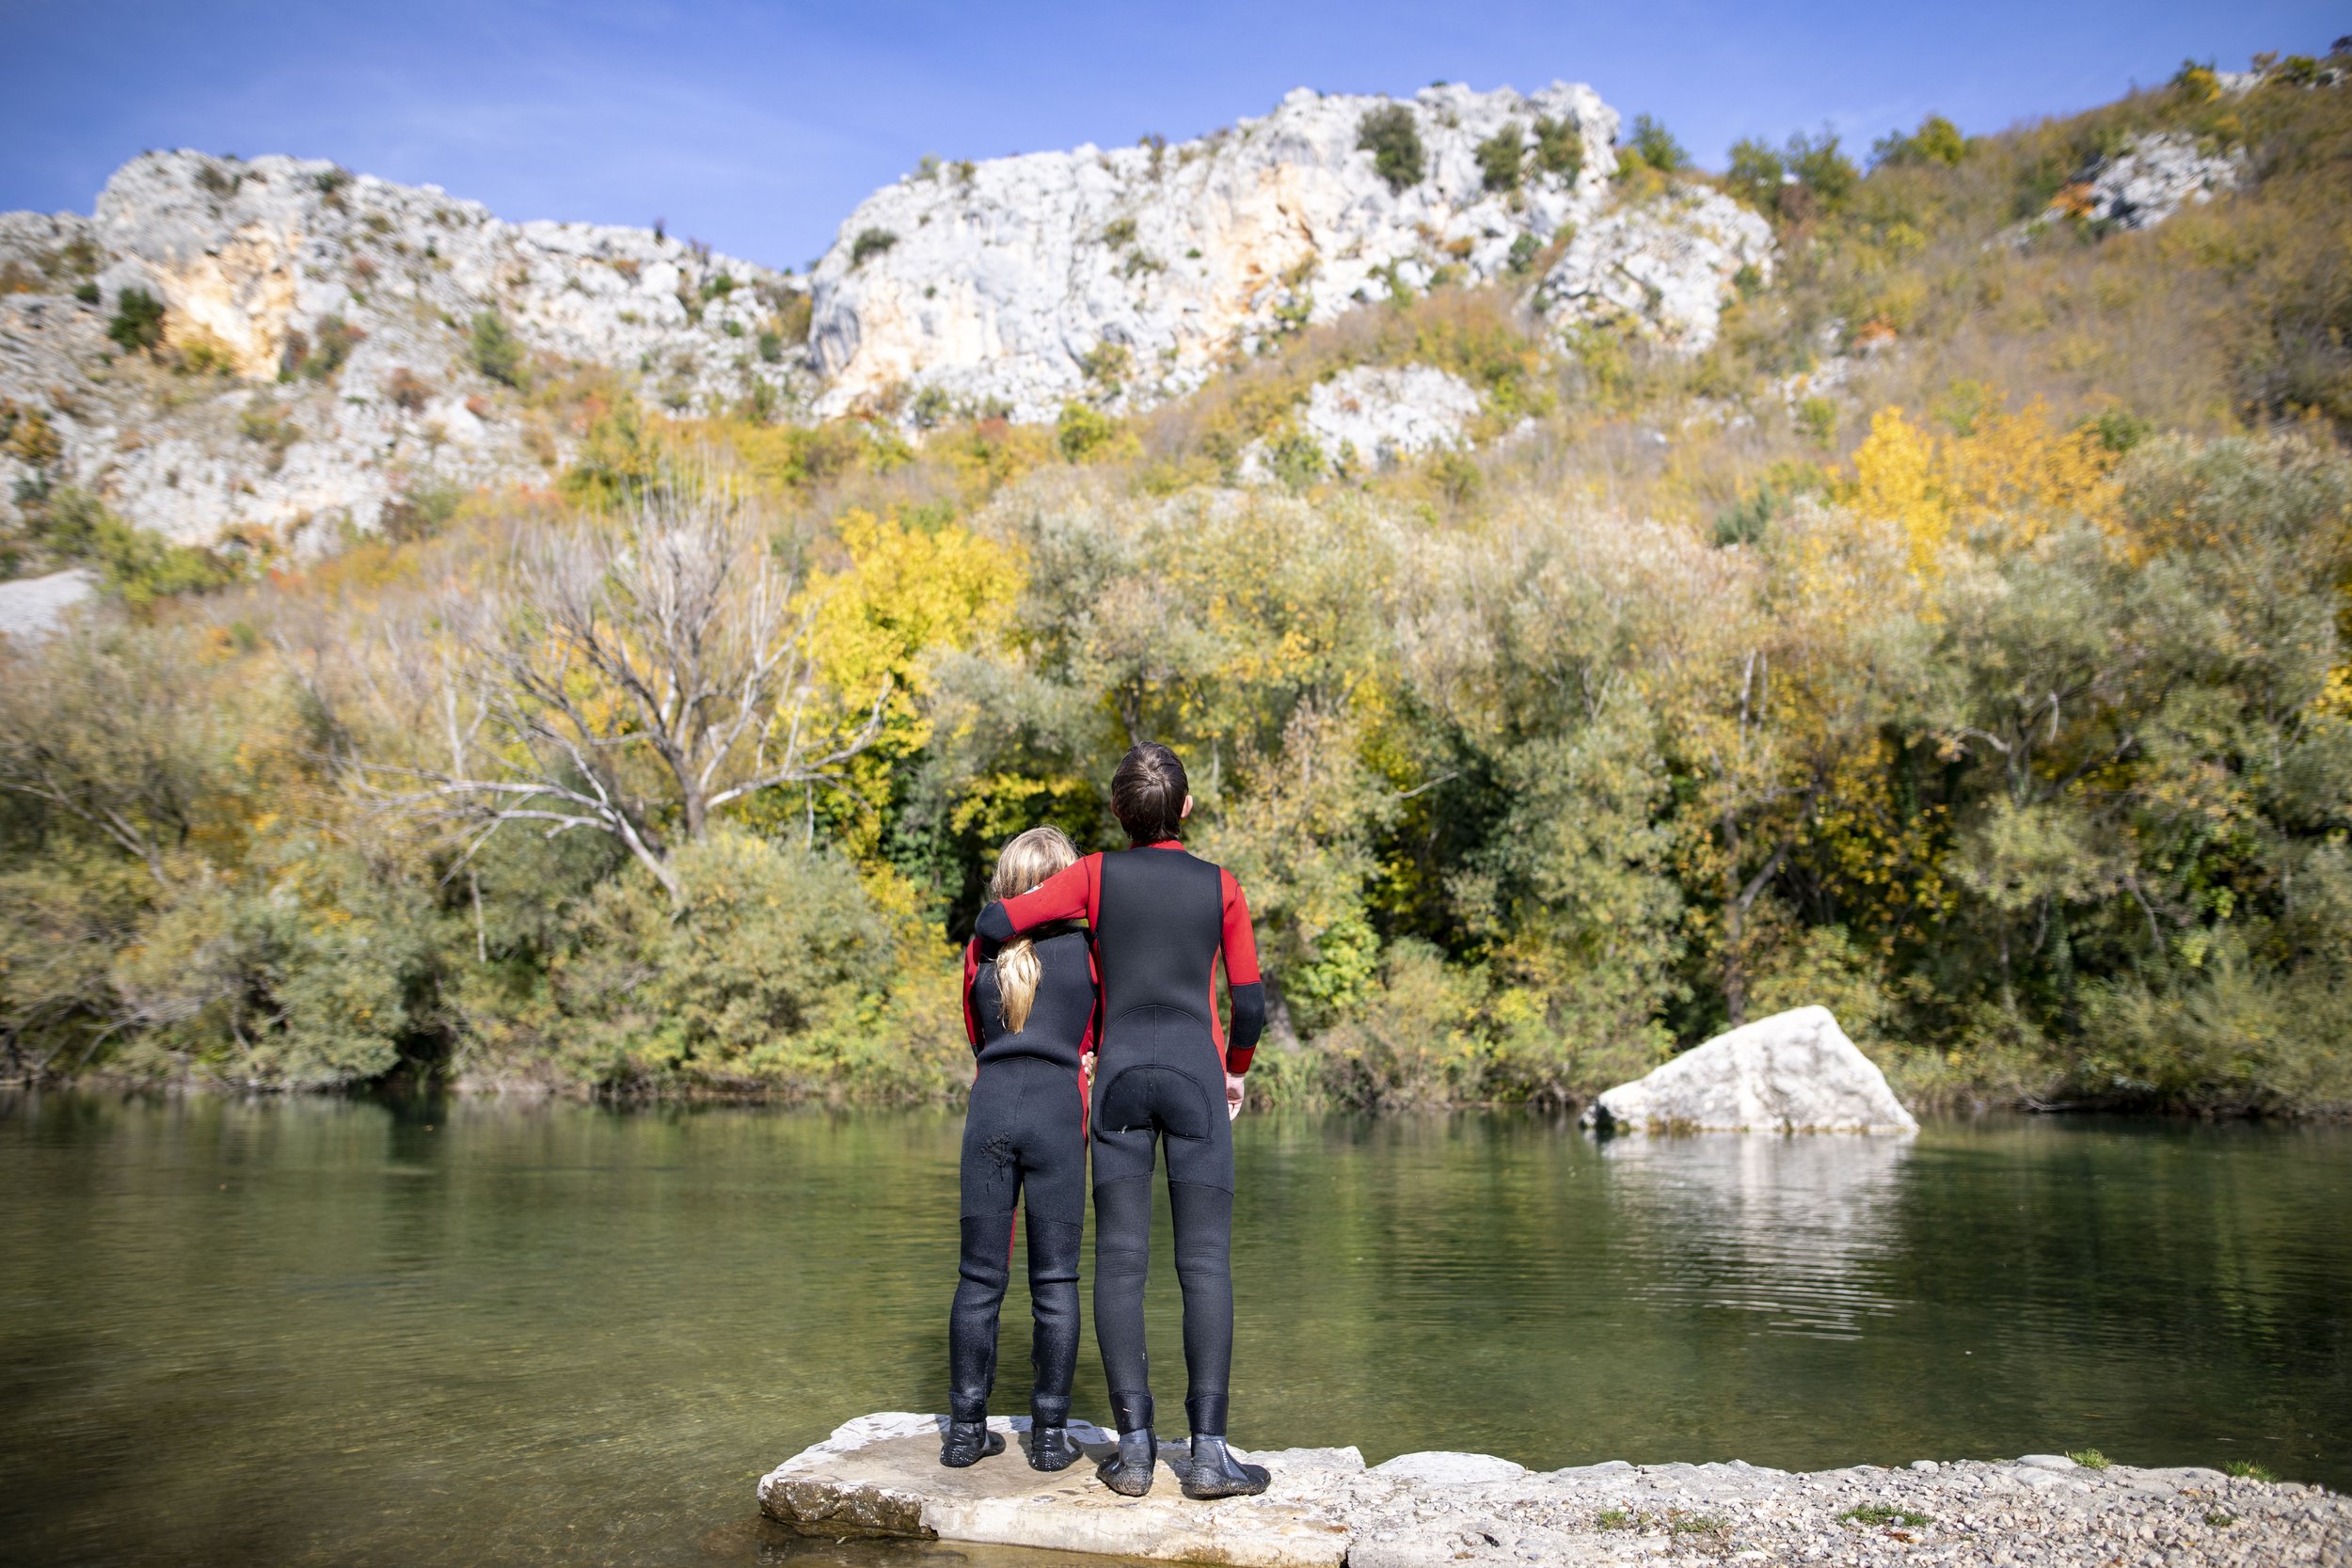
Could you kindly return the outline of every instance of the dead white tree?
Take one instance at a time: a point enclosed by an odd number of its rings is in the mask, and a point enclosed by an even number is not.
[[[879,734],[889,682],[848,720],[819,681],[811,637],[816,610],[796,569],[771,548],[769,520],[721,474],[704,473],[698,482],[654,490],[622,515],[540,533],[517,544],[493,588],[444,604],[437,636],[404,649],[411,712],[438,733],[410,735],[408,759],[362,763],[360,772],[389,803],[462,818],[478,829],[475,847],[504,823],[537,823],[548,836],[583,828],[614,837],[677,900],[683,893],[670,858],[675,846],[700,836],[722,809],[764,788],[831,782]]]

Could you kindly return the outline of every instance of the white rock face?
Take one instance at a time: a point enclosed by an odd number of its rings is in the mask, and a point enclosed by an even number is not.
[[[1438,449],[1466,445],[1466,429],[1483,409],[1483,399],[1474,388],[1452,373],[1427,365],[1398,367],[1355,365],[1314,386],[1297,415],[1297,425],[1333,467],[1356,471],[1386,467]],[[1251,443],[1243,454],[1238,470],[1244,482],[1262,483],[1274,477],[1263,440]]]
[[[1625,322],[1680,354],[1696,355],[1714,343],[1724,302],[1736,293],[1735,280],[1742,267],[1753,267],[1759,282],[1770,281],[1774,245],[1769,222],[1756,213],[1710,187],[1683,182],[1654,201],[1619,208],[1581,229],[1537,289],[1536,304],[1562,325]]]
[[[1041,153],[940,168],[877,192],[850,215],[816,273],[812,343],[819,369],[833,381],[818,407],[842,412],[895,388],[934,388],[972,404],[1001,401],[1019,420],[1050,420],[1067,398],[1117,386],[1112,404],[1136,406],[1194,388],[1225,356],[1286,325],[1327,321],[1357,303],[1425,287],[1442,265],[1479,281],[1504,273],[1522,236],[1521,256],[1602,207],[1618,117],[1587,86],[1557,84],[1534,94],[1433,87],[1405,104],[1426,153],[1423,178],[1393,191],[1358,143],[1364,116],[1395,101],[1295,90],[1269,115],[1184,145]],[[1573,180],[1526,160],[1518,191],[1487,190],[1476,149],[1512,125],[1531,149],[1537,117],[1575,125],[1584,156]]]
[[[37,641],[49,635],[72,607],[88,598],[94,590],[94,575],[87,570],[76,568],[31,578],[0,581],[0,637]]]
[[[2233,189],[2243,174],[2244,154],[2214,155],[2201,151],[2194,138],[2179,132],[2138,137],[2122,152],[2095,164],[2088,175],[2087,216],[2093,221],[2126,230],[2146,229],[2168,218],[2185,205],[2207,202],[2217,193]]]
[[[1826,1007],[1806,1006],[1767,1018],[1722,1035],[1665,1063],[1642,1079],[1605,1091],[1584,1114],[1584,1123],[1632,1131],[1914,1132],[1918,1123],[1895,1097],[1879,1069],[1851,1042]]]
[[[229,161],[186,151],[145,154],[116,171],[92,215],[0,215],[0,266],[32,290],[0,296],[0,395],[41,411],[64,443],[57,477],[100,492],[135,522],[187,543],[254,530],[294,543],[311,525],[375,526],[387,503],[413,489],[544,476],[577,434],[535,416],[474,365],[469,341],[478,313],[495,311],[527,351],[610,367],[650,400],[683,409],[744,396],[761,383],[785,404],[803,392],[783,343],[762,358],[759,333],[775,328],[802,281],[636,229],[500,221],[478,204],[295,158]],[[104,329],[126,288],[162,299],[167,345],[217,363],[218,370],[176,373],[110,344]],[[28,475],[22,464],[0,457],[0,485]],[[346,357],[330,375],[316,372],[340,341]],[[98,304],[73,296],[95,284]]]

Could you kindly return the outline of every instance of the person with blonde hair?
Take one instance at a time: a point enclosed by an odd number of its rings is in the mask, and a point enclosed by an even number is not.
[[[1017,1207],[1026,1203],[1028,1275],[1034,1321],[1029,1465],[1041,1471],[1059,1471],[1080,1456],[1066,1429],[1079,1338],[1078,1271],[1087,1200],[1088,1169],[1086,1061],[1095,1043],[1096,985],[1090,939],[1076,922],[1040,925],[1016,942],[966,947],[963,1001],[968,1037],[977,1059],[962,1143],[960,1280],[950,1314],[950,1415],[942,1448],[942,1465],[961,1468],[1004,1449],[1003,1438],[986,1429],[987,1408],[993,1383],[1000,1307],[1009,1281]],[[989,890],[999,902],[1025,893],[1078,861],[1073,845],[1059,830],[1047,825],[1016,835],[1001,851]]]

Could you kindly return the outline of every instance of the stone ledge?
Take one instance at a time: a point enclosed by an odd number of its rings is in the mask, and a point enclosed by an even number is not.
[[[1620,1461],[1534,1474],[1493,1456],[1435,1452],[1403,1455],[1369,1469],[1355,1448],[1258,1450],[1247,1456],[1272,1468],[1275,1483],[1263,1497],[1202,1503],[1183,1498],[1170,1459],[1184,1444],[1164,1444],[1161,1478],[1150,1497],[1131,1500],[1108,1492],[1085,1462],[1054,1476],[1025,1465],[1025,1418],[991,1419],[1009,1437],[1007,1452],[961,1471],[937,1465],[941,1417],[889,1412],[855,1418],[761,1480],[759,1504],[769,1516],[814,1534],[898,1536],[1248,1568],[1425,1568],[1534,1562],[1582,1565],[1804,1561],[1833,1555],[1839,1563],[2036,1564],[2340,1564],[2352,1560],[2352,1501],[2318,1488],[2233,1478],[2206,1469],[2081,1468],[2059,1455],[1791,1474],[1739,1463],[1638,1466]],[[1112,1434],[1074,1420],[1072,1430],[1092,1461],[1110,1452]]]

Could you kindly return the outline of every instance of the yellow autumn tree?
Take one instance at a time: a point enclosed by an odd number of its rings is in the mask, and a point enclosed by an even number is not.
[[[2022,547],[2071,515],[2111,528],[2116,515],[2115,457],[2090,430],[2059,427],[2040,399],[2012,413],[1990,391],[1978,392],[1960,429],[1945,435],[1910,422],[1901,407],[1883,408],[1873,417],[1870,433],[1853,454],[1853,471],[1840,497],[1861,515],[1898,522],[1908,540],[1913,572],[1931,576],[1945,548],[1955,540],[1995,549]]]
[[[959,523],[908,528],[898,517],[852,509],[837,519],[836,530],[848,564],[811,576],[802,603],[811,617],[811,648],[819,677],[837,705],[830,721],[851,731],[865,720],[869,696],[887,683],[879,738],[850,767],[848,783],[828,798],[844,847],[871,869],[882,824],[875,806],[886,798],[893,769],[930,741],[932,726],[922,706],[927,652],[967,649],[1004,636],[1025,579],[1025,564],[1011,546],[981,538]]]

